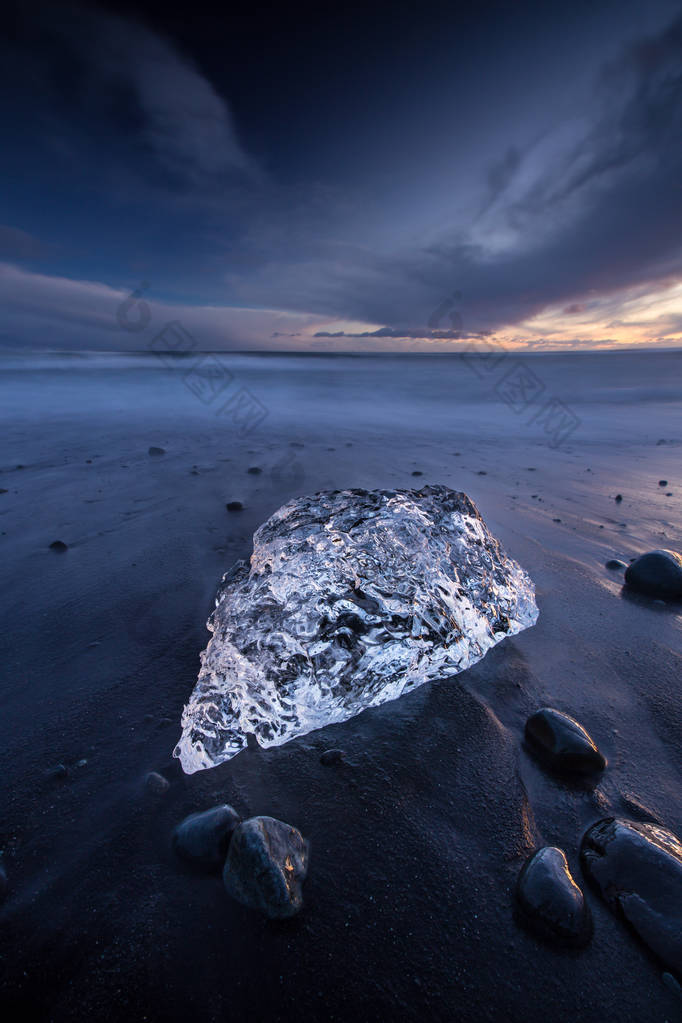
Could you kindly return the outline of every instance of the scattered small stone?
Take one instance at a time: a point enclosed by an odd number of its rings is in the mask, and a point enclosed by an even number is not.
[[[68,550],[68,545],[61,540],[57,540],[52,542],[49,546],[51,550],[58,552],[63,552]]]
[[[527,467],[527,471],[537,471],[536,468],[537,467]]]
[[[230,805],[222,804],[202,812],[194,813],[185,818],[174,830],[172,841],[174,851],[182,859],[198,867],[209,869],[222,867],[225,861],[231,836],[241,818]]]
[[[248,468],[247,473],[248,471],[248,474],[256,475],[262,473],[262,468],[257,466],[253,466]]]
[[[622,495],[621,494],[617,494],[614,499],[616,503],[621,503],[623,499]]]
[[[166,452],[164,448],[156,446],[150,446],[147,453],[151,456],[163,456]]]
[[[561,518],[553,518],[553,522],[557,523],[561,523],[562,522]]]
[[[233,512],[240,511],[244,508],[242,502],[234,500],[236,501],[227,502],[225,506],[228,511]]]
[[[411,472],[413,477],[418,477],[423,475],[423,472],[418,470],[415,470]]]
[[[667,443],[668,442],[664,439],[659,439],[657,442],[657,446],[663,445]]]
[[[662,980],[665,985],[680,998],[682,998],[682,988],[676,978],[668,972],[664,972],[662,975]]]
[[[147,791],[154,794],[163,794],[169,789],[170,785],[169,781],[167,779],[157,772],[150,772],[146,775],[145,784]]]
[[[97,647],[101,645],[101,641],[92,641],[94,642],[90,642],[87,646],[87,649],[92,649]]]
[[[480,470],[476,472],[479,475],[487,475],[487,471],[483,470]]]
[[[618,559],[611,559],[605,563],[605,567],[610,570],[617,571],[625,570],[627,566],[624,562]]]
[[[603,771],[607,762],[585,729],[574,719],[568,715],[551,708],[542,708],[528,718],[525,728],[525,737],[528,745],[535,754],[555,770],[581,774]]]
[[[328,749],[321,754],[320,759],[320,763],[325,766],[331,766],[343,763],[345,759],[344,751],[337,749]]]
[[[86,459],[86,464],[92,464],[92,459]]]
[[[666,495],[664,496],[673,496],[673,492],[666,492]]]
[[[668,550],[655,550],[638,557],[627,569],[625,575],[625,583],[634,589],[653,597],[661,599],[675,599],[682,598],[682,556],[676,552]]]
[[[516,896],[520,918],[524,924],[547,939],[574,947],[583,947],[589,943],[593,932],[592,917],[582,891],[573,878],[564,851],[554,847],[544,847],[537,851],[527,860],[520,873],[516,888]]]
[[[26,467],[22,464],[17,464],[16,466],[16,470],[22,470]]]
[[[658,485],[661,487],[665,487],[668,485],[668,481],[666,480],[659,480],[659,481]]]
[[[57,780],[64,780],[68,775],[68,769],[63,763],[59,763],[49,769],[48,774],[49,778]]]
[[[3,494],[9,492],[8,489],[4,488],[0,488],[0,494]]]
[[[239,823],[232,835],[223,872],[223,881],[228,894],[244,905],[261,911],[271,918],[288,918],[298,912],[303,904],[301,886],[307,874],[309,851],[308,843],[297,829],[272,817],[260,816]]]
[[[86,766],[87,766],[88,760],[85,758],[83,758],[78,761],[77,762],[75,766],[78,768],[82,768]]]
[[[610,817],[593,824],[584,834],[581,845],[581,863],[585,874],[598,890],[610,909],[626,920],[650,949],[665,965],[678,974],[682,971],[682,844],[674,834],[655,824]]]

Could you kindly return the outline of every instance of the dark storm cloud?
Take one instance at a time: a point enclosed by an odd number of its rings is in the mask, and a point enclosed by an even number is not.
[[[312,90],[300,89],[300,103],[310,102],[309,128],[296,136],[279,114],[258,128],[283,155],[300,150],[295,173],[282,173],[287,160],[265,159],[246,148],[243,113],[199,49],[193,52],[182,34],[167,34],[162,25],[96,8],[46,6],[18,17],[14,45],[4,61],[5,99],[0,101],[12,193],[0,207],[0,258],[38,270],[32,285],[22,276],[22,295],[35,288],[37,308],[59,310],[62,295],[68,323],[78,321],[78,294],[109,302],[109,292],[95,292],[98,281],[118,294],[144,277],[168,300],[215,311],[220,304],[308,315],[322,326],[319,338],[458,340],[488,335],[555,305],[578,316],[592,296],[610,294],[648,281],[653,287],[682,276],[682,16],[650,36],[639,35],[600,68],[587,27],[579,57],[597,71],[592,90],[579,90],[577,80],[549,81],[547,64],[536,72],[533,107],[519,98],[514,119],[502,119],[493,105],[514,94],[518,76],[499,82],[487,107],[479,97],[482,83],[503,63],[504,52],[485,54],[489,64],[468,68],[465,52],[453,51],[444,67],[457,72],[457,99],[467,116],[457,121],[461,134],[449,139],[447,121],[434,112],[446,79],[430,80],[428,60],[420,62],[419,101],[410,115],[399,88],[399,50],[387,56],[388,84],[373,140],[366,132],[356,147],[353,120],[361,107],[362,79],[348,95],[348,107],[324,110],[346,152],[328,180],[305,170],[319,146],[320,112]],[[437,126],[442,178],[433,177],[439,150],[423,155],[416,144],[423,121]],[[519,64],[558,40],[550,18],[538,22],[539,42],[518,53]],[[391,191],[393,177],[409,183],[412,191]],[[86,291],[70,291],[68,280],[91,282]],[[275,78],[264,89],[276,97]],[[288,336],[270,328],[264,337]],[[559,110],[556,94],[567,95]]]
[[[202,74],[191,57],[139,21],[126,19],[102,10],[54,5],[17,13],[17,37],[3,55],[4,81],[18,110],[25,104],[38,115],[34,140],[42,134],[52,149],[73,160],[72,173],[78,174],[78,158],[101,163],[102,183],[110,184],[107,166],[125,170],[128,182],[149,172],[150,165],[156,169],[155,185],[188,190],[220,190],[224,196],[227,186],[248,184],[262,177],[257,164],[244,150],[238,138],[229,104]]]
[[[590,116],[567,138],[543,139],[522,155],[511,149],[491,168],[481,214],[416,250],[378,258],[369,246],[359,252],[355,266],[336,257],[327,263],[295,262],[295,253],[285,266],[275,258],[243,290],[244,297],[255,296],[259,288],[277,290],[277,301],[303,302],[305,293],[315,310],[388,325],[402,337],[425,325],[432,307],[456,287],[464,294],[460,306],[467,330],[491,329],[527,318],[553,303],[574,303],[592,292],[611,292],[643,281],[664,282],[682,273],[682,17],[656,37],[639,40],[603,71],[596,85]],[[497,235],[511,239],[497,249]]]

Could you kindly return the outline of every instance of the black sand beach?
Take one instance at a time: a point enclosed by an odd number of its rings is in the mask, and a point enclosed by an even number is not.
[[[179,363],[167,368],[152,356],[3,357],[0,527],[4,567],[0,849],[10,888],[0,912],[0,1004],[9,1019],[218,1020],[347,1020],[672,1021],[682,1014],[680,994],[662,979],[663,968],[583,882],[578,854],[582,832],[602,816],[653,819],[682,835],[682,608],[630,595],[607,560],[625,561],[651,548],[682,549],[682,353],[625,353],[523,356],[543,386],[543,399],[520,408],[500,382],[516,364],[512,355],[495,369],[453,357],[219,356],[235,380],[268,414],[250,430],[190,386]],[[186,776],[171,755],[208,636],[205,625],[221,575],[238,557],[249,557],[253,530],[291,496],[330,488],[417,486],[441,482],[472,497],[489,527],[535,582],[540,616],[536,626],[503,642],[467,672],[275,749],[250,749],[218,768]],[[187,813],[228,802],[242,815],[269,814],[299,827],[312,846],[302,912],[289,922],[270,922],[227,898],[220,877],[199,877],[173,857],[171,830]],[[518,926],[513,889],[526,856],[543,843],[562,847],[594,913],[594,938],[583,951],[556,949]],[[609,762],[603,777],[576,783],[552,777],[523,747],[527,716],[546,704],[568,712],[588,729]],[[576,425],[560,446],[537,411],[554,396],[570,411]],[[171,785],[160,794],[144,787],[148,771],[160,772]],[[330,746],[345,750],[346,762],[324,767],[318,758]]]

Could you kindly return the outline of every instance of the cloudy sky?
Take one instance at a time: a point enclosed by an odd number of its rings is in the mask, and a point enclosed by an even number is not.
[[[3,186],[0,192],[0,344],[5,347],[143,349],[168,320],[178,320],[203,349],[457,350],[477,339],[531,349],[682,345],[682,11],[668,0],[521,4],[391,3],[265,7],[253,2],[241,15],[215,14],[208,5],[142,1],[128,4],[10,5],[0,54]]]

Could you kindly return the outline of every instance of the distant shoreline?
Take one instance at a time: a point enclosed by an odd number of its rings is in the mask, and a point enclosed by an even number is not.
[[[83,358],[91,356],[123,356],[130,357],[151,355],[175,358],[179,360],[209,355],[222,356],[244,356],[268,358],[290,357],[295,358],[401,358],[418,359],[482,357],[494,354],[502,358],[530,358],[558,356],[632,355],[636,354],[649,356],[682,353],[682,347],[651,348],[645,346],[619,348],[561,349],[538,350],[493,348],[489,350],[485,348],[455,351],[362,351],[356,350],[340,351],[241,349],[195,349],[190,352],[182,353],[145,349],[86,349],[0,348],[0,356],[47,356]]]

